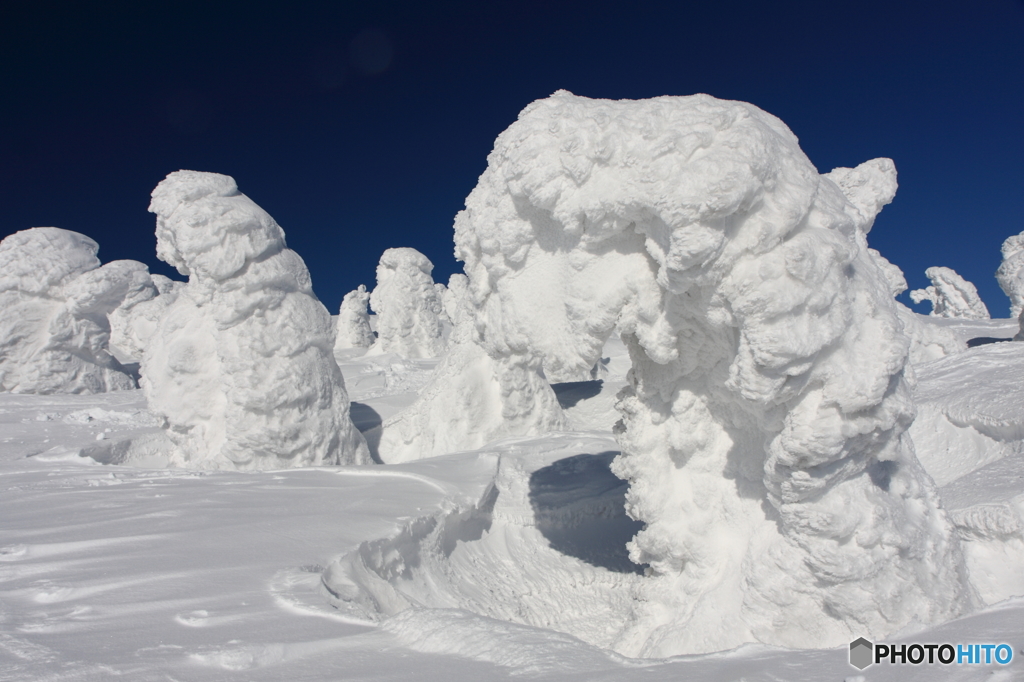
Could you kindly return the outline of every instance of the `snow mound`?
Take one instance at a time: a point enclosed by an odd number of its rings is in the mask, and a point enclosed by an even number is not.
[[[926,275],[933,284],[927,288],[910,291],[910,297],[916,304],[927,300],[932,303],[931,316],[949,318],[974,319],[990,319],[989,311],[978,295],[976,288],[972,283],[965,280],[952,269],[943,267],[931,267],[926,270]]]
[[[383,253],[376,270],[377,284],[370,296],[370,306],[377,316],[377,341],[373,348],[376,353],[394,353],[409,359],[436,357],[444,352],[445,346],[442,331],[443,304],[431,276],[433,265],[423,254],[412,248],[390,248]]]
[[[563,92],[531,104],[497,140],[483,175],[456,220],[456,254],[465,261],[472,325],[451,352],[467,364],[463,373],[443,363],[417,403],[384,426],[381,454],[394,427],[406,452],[431,453],[439,442],[466,447],[501,432],[520,436],[563,427],[568,423],[548,383],[588,378],[610,333],[621,334],[633,361],[630,381],[619,397],[618,456],[612,470],[628,482],[627,512],[646,526],[629,544],[631,560],[650,566],[617,649],[630,655],[657,656],[718,650],[753,641],[796,647],[825,647],[955,617],[971,606],[959,541],[906,435],[914,410],[905,370],[909,348],[892,295],[893,283],[868,251],[866,237],[878,210],[892,198],[896,185],[893,163],[881,159],[821,177],[782,122],[749,104],[722,101],[703,95],[636,101],[591,100]]]
[[[337,323],[337,334],[334,349],[339,350],[346,350],[352,348],[368,348],[374,344],[375,337],[370,325],[367,307],[370,295],[367,291],[365,285],[360,285],[357,289],[350,292],[345,295],[340,307]]]
[[[151,411],[165,421],[166,434],[174,443],[173,463],[189,467],[260,469],[339,463],[368,463],[369,454],[365,441],[352,424],[343,378],[333,355],[334,329],[328,312],[314,295],[306,266],[296,253],[286,248],[283,230],[268,214],[238,190],[232,177],[211,173],[180,171],[169,174],[154,190],[150,210],[157,215],[157,254],[190,279],[162,314],[142,360],[142,382]]]
[[[135,382],[108,350],[110,327],[107,315],[118,306],[129,289],[122,260],[101,267],[97,256],[99,246],[85,235],[57,228],[43,227],[18,232],[0,241],[0,391],[19,393],[95,393],[136,388]]]

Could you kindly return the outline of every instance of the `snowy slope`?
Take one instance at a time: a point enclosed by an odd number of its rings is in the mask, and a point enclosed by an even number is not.
[[[641,579],[621,546],[636,527],[622,512],[623,483],[609,474],[614,395],[623,384],[629,360],[617,339],[606,346],[596,381],[554,386],[575,430],[545,437],[502,441],[477,450],[392,466],[329,467],[261,472],[201,472],[159,468],[159,458],[116,465],[96,461],[118,461],[118,443],[159,430],[139,391],[89,396],[0,395],[0,680],[475,680],[855,680],[1004,680],[1024,678],[1024,598],[1006,598],[956,621],[900,637],[900,641],[1009,642],[1018,654],[1011,666],[873,666],[862,673],[848,665],[846,648],[799,651],[752,645],[714,654],[663,659],[630,659],[601,648],[621,621],[631,583]],[[945,418],[951,443],[984,437],[1000,444],[1002,459],[955,464],[958,452],[930,456],[925,438],[916,448],[927,466],[944,466],[940,491],[966,545],[973,580],[983,594],[1024,593],[1020,527],[1024,474],[1017,425],[1024,424],[1024,344],[990,344],[917,368],[920,419],[914,426],[915,439]],[[351,351],[339,355],[357,426],[367,432],[412,401],[436,362]]]

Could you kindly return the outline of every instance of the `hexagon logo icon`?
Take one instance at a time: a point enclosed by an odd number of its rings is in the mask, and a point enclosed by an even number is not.
[[[855,640],[850,643],[849,663],[861,671],[872,664],[873,652],[873,643],[862,637]]]

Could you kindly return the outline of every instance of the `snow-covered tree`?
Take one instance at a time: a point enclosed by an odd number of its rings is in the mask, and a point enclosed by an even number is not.
[[[910,291],[910,297],[916,304],[929,300],[932,304],[931,316],[936,317],[966,319],[990,319],[989,311],[980,298],[974,285],[957,274],[953,269],[944,267],[931,267],[926,270],[926,275],[932,283],[928,288]]]
[[[530,435],[567,424],[549,384],[589,373],[610,334],[621,334],[633,359],[629,385],[618,396],[620,454],[612,469],[629,482],[627,512],[646,526],[629,545],[631,559],[650,568],[617,650],[651,656],[725,649],[749,640],[798,647],[833,647],[865,634],[877,636],[962,614],[971,604],[959,542],[905,433],[914,416],[912,394],[904,375],[909,347],[893,298],[894,281],[869,254],[866,237],[879,210],[895,196],[896,174],[892,161],[882,158],[820,176],[783,122],[751,105],[702,95],[637,101],[591,100],[561,92],[529,105],[496,142],[487,167],[456,220],[456,255],[464,261],[472,325],[449,357],[461,357],[461,374],[443,362],[416,404],[384,423],[380,457],[415,457],[478,444],[494,437]]]
[[[390,248],[383,253],[376,270],[377,284],[370,296],[370,306],[377,316],[377,341],[374,347],[375,352],[394,353],[409,359],[441,356],[445,348],[441,318],[443,307],[431,275],[433,264],[422,253],[412,248]]]
[[[118,306],[128,291],[129,279],[122,260],[100,267],[97,243],[83,234],[52,227],[40,227],[17,232],[0,242],[0,391],[23,393],[94,393],[135,388],[135,382],[108,350],[110,327],[107,315]]]
[[[334,331],[329,313],[313,294],[309,274],[301,258],[285,246],[284,232],[266,212],[238,190],[233,178],[213,173],[180,171],[169,174],[154,190],[150,210],[157,215],[157,255],[190,279],[164,313],[143,357],[142,379],[151,411],[165,420],[165,431],[174,444],[173,462],[183,465],[212,468],[257,469],[340,463],[367,463],[370,455],[364,440],[351,421],[345,384],[332,352]]]
[[[345,295],[340,307],[337,323],[337,335],[335,343],[335,350],[343,350],[353,348],[369,348],[376,340],[370,324],[367,306],[370,295],[367,291],[365,285],[360,285],[357,289],[350,292]]]
[[[1010,300],[1010,309],[1011,317],[1019,317],[1024,307],[1024,232],[1007,238],[1001,246],[1002,261],[996,273],[997,282]]]

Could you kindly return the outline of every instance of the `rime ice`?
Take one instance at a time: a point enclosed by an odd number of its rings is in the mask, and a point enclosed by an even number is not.
[[[110,329],[107,314],[118,306],[129,288],[123,260],[100,267],[96,242],[76,232],[49,227],[20,231],[0,241],[0,390],[18,393],[97,393],[135,388],[135,383],[108,351]]]
[[[978,295],[976,288],[971,282],[965,280],[952,269],[944,267],[931,267],[926,270],[926,275],[932,283],[928,288],[910,291],[911,299],[917,304],[927,300],[932,303],[931,316],[964,319],[990,319],[989,311]]]
[[[329,314],[312,292],[309,274],[300,256],[286,248],[283,231],[269,215],[238,190],[232,177],[211,173],[180,171],[170,174],[153,192],[150,210],[157,214],[157,254],[190,279],[163,313],[142,360],[143,383],[151,411],[166,420],[166,432],[175,445],[174,461],[179,464],[207,468],[261,469],[336,463],[365,463],[370,458],[364,440],[352,424],[342,375],[332,355],[334,334]]]
[[[374,347],[375,352],[394,353],[406,358],[426,358],[439,356],[445,349],[441,322],[442,304],[431,275],[433,265],[423,254],[412,248],[390,248],[383,253],[376,270],[377,284],[370,296],[370,307],[377,315],[377,342]]]
[[[610,333],[621,334],[632,359],[631,383],[619,396],[621,454],[613,470],[630,483],[626,509],[646,526],[629,545],[632,559],[651,568],[617,649],[635,655],[662,656],[730,648],[748,640],[795,647],[837,646],[863,634],[882,636],[913,624],[938,622],[965,612],[971,603],[959,544],[905,433],[915,413],[904,373],[909,349],[893,297],[894,281],[869,252],[865,239],[879,210],[892,199],[897,185],[892,161],[880,159],[820,176],[782,122],[751,105],[699,96],[621,102],[590,100],[562,92],[529,105],[495,143],[487,168],[456,221],[456,253],[465,263],[473,327],[451,352],[465,357],[463,374],[442,368],[414,406],[386,423],[380,449],[419,456],[506,435],[526,435],[563,427],[567,423],[547,382],[576,380],[590,371]],[[472,406],[472,420],[451,406]]]
[[[346,294],[341,304],[337,321],[337,334],[334,349],[343,350],[353,348],[367,348],[373,345],[375,338],[370,325],[367,307],[370,294],[366,290],[365,285],[361,285],[356,289]]]

